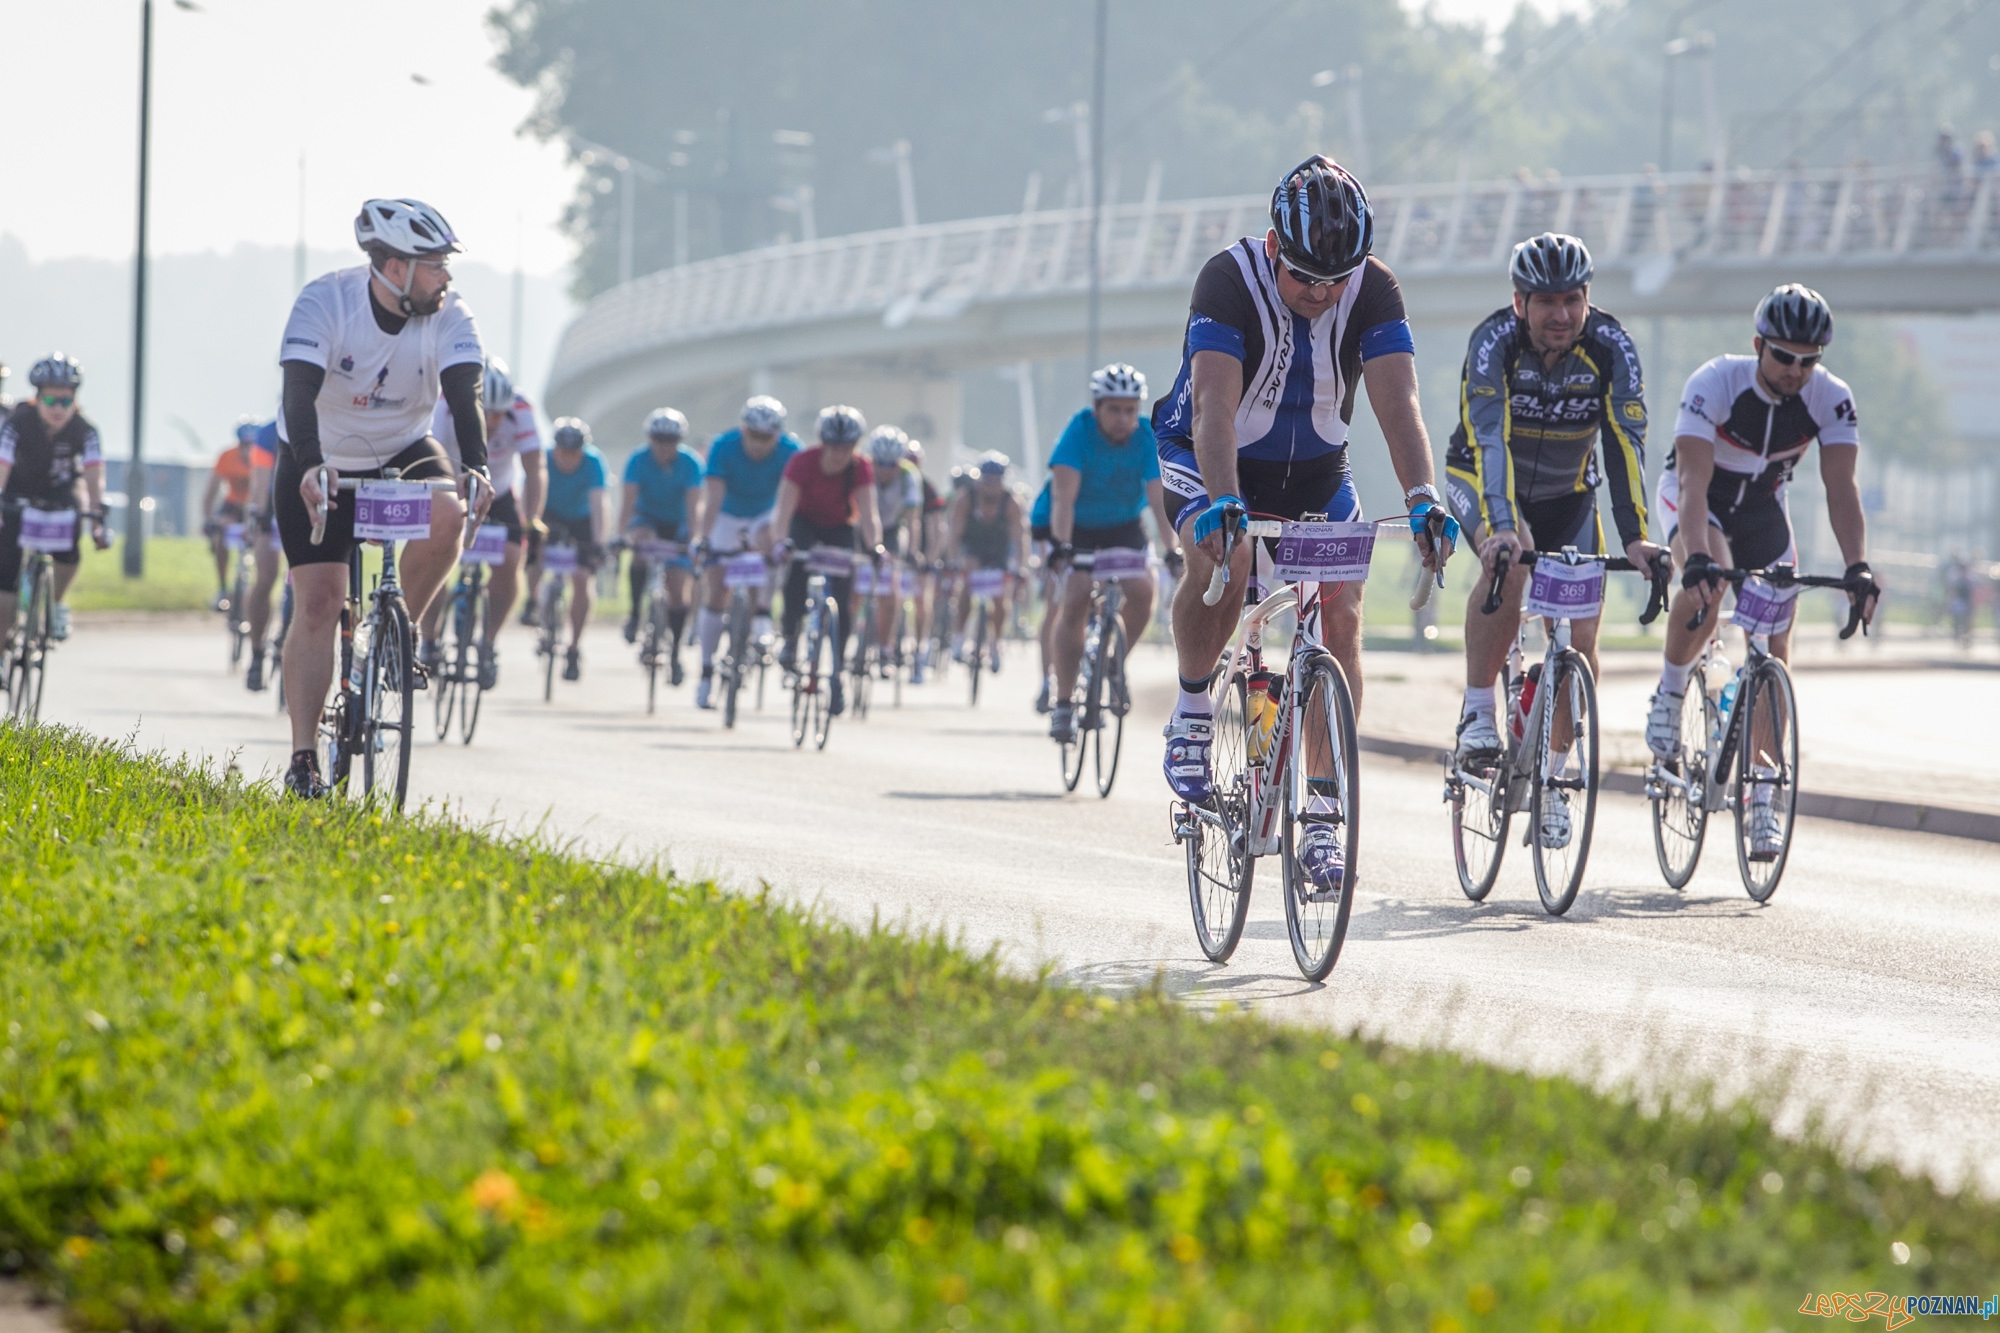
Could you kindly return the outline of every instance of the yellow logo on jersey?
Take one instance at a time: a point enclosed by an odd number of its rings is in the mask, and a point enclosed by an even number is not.
[[[1474,396],[1480,396],[1484,397],[1497,396],[1497,391],[1494,387],[1485,385],[1478,385],[1472,387],[1471,391]]]
[[[1645,409],[1642,403],[1633,401],[1625,404],[1622,410],[1623,414],[1628,420],[1636,422],[1644,420]]]

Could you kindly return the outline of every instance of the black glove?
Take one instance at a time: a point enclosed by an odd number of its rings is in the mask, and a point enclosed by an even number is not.
[[[1075,553],[1073,544],[1069,542],[1058,542],[1053,544],[1046,563],[1051,571],[1060,571],[1066,569],[1072,562]]]
[[[1685,564],[1682,582],[1684,589],[1695,590],[1704,585],[1712,587],[1719,585],[1718,565],[1705,553],[1698,552],[1689,555]]]
[[[1184,551],[1176,549],[1164,555],[1164,563],[1170,574],[1177,578],[1184,576],[1186,563]]]

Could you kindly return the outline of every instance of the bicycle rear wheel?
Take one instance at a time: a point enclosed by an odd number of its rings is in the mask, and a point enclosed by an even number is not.
[[[1073,739],[1059,746],[1065,791],[1074,791],[1080,781],[1093,738],[1087,720],[1095,711],[1101,692],[1097,678],[1097,654],[1092,650],[1100,628],[1094,620],[1086,629],[1086,648],[1079,665],[1079,672],[1070,700]]]
[[[232,672],[240,666],[248,638],[248,623],[244,613],[248,598],[249,579],[245,560],[239,555],[236,565],[234,581],[228,598],[227,625],[230,643],[230,665]]]
[[[443,668],[431,681],[434,710],[434,726],[436,738],[441,743],[447,740],[458,701],[458,693],[464,673],[465,642],[460,632],[463,612],[462,604],[467,594],[462,580],[453,591],[446,614],[444,632],[448,636]]]
[[[814,637],[812,660],[816,686],[812,694],[813,736],[816,749],[824,750],[829,737],[832,720],[830,693],[838,679],[842,665],[836,654],[830,626],[837,623],[839,608],[836,600],[829,595],[822,604]]]
[[[982,598],[974,600],[972,614],[975,623],[968,658],[966,664],[970,679],[970,703],[976,706],[979,700],[980,682],[984,666],[990,614],[987,600]]]
[[[52,634],[53,574],[48,560],[37,560],[30,580],[25,614],[18,623],[13,653],[8,666],[8,699],[10,715],[22,722],[38,721]]]
[[[1123,667],[1126,645],[1122,621],[1114,614],[1098,639],[1094,675],[1099,684],[1093,692],[1098,696],[1092,703],[1096,786],[1100,798],[1107,798],[1115,782],[1122,743],[1124,711],[1119,702],[1123,687]]]
[[[480,636],[490,611],[490,591],[475,580],[474,610],[468,618],[465,634],[466,648],[460,666],[461,681],[458,707],[460,738],[462,744],[470,745],[477,725],[484,691],[479,675],[480,665],[487,651]],[[470,674],[466,673],[465,660],[472,662]]]
[[[399,600],[385,600],[378,608],[363,685],[362,768],[364,798],[385,803],[400,813],[407,793],[412,725],[414,670],[410,628],[406,612]]]
[[[560,626],[562,618],[563,598],[562,576],[547,576],[538,614],[539,624],[538,653],[544,658],[544,702],[552,702],[557,658],[560,653]]]
[[[1738,773],[1734,804],[1738,868],[1749,896],[1760,903],[1769,900],[1784,872],[1795,825],[1798,790],[1798,731],[1795,696],[1785,665],[1775,659],[1765,659],[1747,681],[1736,705],[1740,718]],[[1752,840],[1753,805],[1764,803],[1766,797],[1775,822],[1774,849],[1759,850]]]
[[[1316,655],[1305,668],[1296,732],[1288,748],[1288,770],[1273,779],[1284,782],[1283,881],[1288,935],[1300,973],[1310,982],[1322,981],[1336,964],[1348,927],[1357,878],[1359,809],[1358,758],[1352,696],[1341,667],[1330,655]],[[1339,886],[1323,890],[1310,876],[1301,856],[1305,836],[1311,824],[1331,824],[1341,847],[1343,871]]]
[[[728,629],[728,650],[726,664],[722,673],[724,727],[729,730],[735,726],[747,655],[752,651],[750,639],[750,616],[747,606],[739,599],[731,607]]]
[[[1185,849],[1191,909],[1198,943],[1207,958],[1218,963],[1227,961],[1237,946],[1247,917],[1255,864],[1248,852],[1250,801],[1250,776],[1246,761],[1245,680],[1239,674],[1218,688],[1210,759],[1215,798],[1206,806],[1188,806],[1189,821],[1176,831]]]
[[[1592,676],[1584,659],[1572,648],[1555,659],[1553,685],[1544,674],[1542,688],[1551,690],[1538,737],[1530,807],[1532,860],[1539,894],[1548,914],[1560,916],[1570,908],[1580,887],[1589,853],[1599,778],[1598,718]],[[1567,718],[1570,740],[1559,749],[1554,742],[1558,718]],[[1557,834],[1566,822],[1569,836],[1545,836],[1552,828]]]
[[[1695,871],[1704,842],[1707,819],[1707,769],[1710,738],[1718,731],[1719,716],[1714,702],[1708,696],[1704,673],[1697,666],[1688,679],[1681,709],[1678,753],[1672,761],[1655,761],[1656,776],[1651,803],[1653,839],[1659,866],[1669,887],[1683,888]]]

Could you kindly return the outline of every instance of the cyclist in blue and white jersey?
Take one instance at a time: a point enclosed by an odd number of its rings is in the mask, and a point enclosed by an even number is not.
[[[1140,418],[1140,404],[1147,394],[1146,378],[1130,365],[1115,362],[1092,373],[1092,407],[1080,410],[1067,425],[1050,458],[1049,567],[1055,572],[1046,616],[1055,622],[1050,632],[1054,678],[1049,735],[1063,744],[1075,741],[1071,703],[1090,617],[1093,575],[1069,567],[1073,555],[1109,549],[1147,549],[1148,541],[1141,519],[1150,508],[1155,514],[1170,566],[1179,560],[1160,476],[1158,447],[1149,422]],[[1140,641],[1151,619],[1156,588],[1149,572],[1121,580],[1126,653]]]
[[[696,552],[704,557],[711,553],[725,557],[749,548],[768,556],[773,546],[772,520],[780,481],[787,463],[803,448],[798,438],[784,431],[786,412],[780,400],[761,394],[748,400],[742,411],[740,428],[723,433],[712,442],[705,468],[705,493],[698,522]],[[711,708],[713,660],[721,639],[728,598],[721,561],[715,562],[705,572],[705,599],[696,621],[702,656],[701,676],[695,698],[697,708]],[[759,593],[753,636],[761,641],[770,634],[768,589]]]
[[[1666,759],[1679,750],[1682,701],[1694,662],[1716,626],[1713,615],[1697,630],[1686,627],[1698,607],[1710,605],[1719,594],[1713,569],[1796,565],[1798,557],[1788,506],[1789,478],[1816,439],[1830,525],[1847,564],[1846,577],[1876,581],[1866,559],[1866,519],[1857,479],[1860,438],[1851,389],[1821,364],[1834,332],[1830,306],[1816,291],[1790,283],[1766,296],[1756,310],[1753,355],[1720,355],[1694,371],[1683,391],[1670,455],[1657,483],[1657,503],[1677,562],[1683,570],[1683,587],[1669,610],[1662,676],[1652,701],[1645,735],[1652,753]],[[1753,855],[1772,855],[1782,845],[1781,828],[1769,805],[1775,786],[1760,782],[1753,787],[1750,829]],[[1788,659],[1788,632],[1770,636],[1771,655]],[[1871,622],[1875,603],[1871,597],[1861,607]]]
[[[1294,519],[1311,512],[1353,521],[1361,514],[1345,451],[1356,389],[1363,381],[1407,501],[1415,513],[1438,505],[1430,444],[1419,410],[1414,349],[1399,288],[1388,267],[1371,257],[1373,219],[1364,190],[1343,168],[1317,155],[1290,171],[1273,191],[1267,235],[1242,239],[1208,261],[1196,280],[1178,380],[1153,412],[1168,506],[1189,565],[1172,607],[1181,692],[1166,732],[1165,776],[1178,798],[1197,803],[1212,799],[1210,682],[1238,619],[1251,568],[1251,543],[1236,544],[1225,595],[1211,608],[1201,598],[1224,551],[1224,534],[1252,512]],[[1344,667],[1360,704],[1361,585],[1322,585],[1320,619],[1323,641]],[[1317,883],[1330,890],[1344,881],[1339,840],[1328,823],[1309,825],[1302,858]],[[1425,545],[1424,562],[1433,567],[1442,554]]]
[[[628,458],[623,475],[623,495],[618,531],[632,542],[651,540],[686,546],[694,520],[699,518],[704,489],[702,456],[685,442],[689,428],[687,418],[677,409],[661,406],[649,415],[645,428],[647,443]],[[692,577],[685,568],[670,567],[666,572],[667,623],[671,639],[670,684],[678,686],[685,676],[679,656],[688,615]],[[630,612],[623,632],[628,643],[637,642],[641,602],[653,571],[635,544],[629,566]]]

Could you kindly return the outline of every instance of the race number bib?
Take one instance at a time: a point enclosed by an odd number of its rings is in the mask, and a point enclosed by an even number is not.
[[[825,576],[831,578],[846,578],[854,572],[854,558],[851,552],[829,547],[814,547],[807,553],[806,564],[808,574]]]
[[[862,561],[857,563],[854,573],[854,593],[859,596],[894,596],[897,591],[898,570],[892,567],[878,572],[874,561]]]
[[[484,524],[477,530],[473,542],[462,551],[461,562],[491,566],[505,563],[507,551],[507,530],[503,524]]]
[[[21,512],[19,547],[24,550],[53,554],[66,553],[76,545],[78,514],[76,510],[45,511],[33,508],[24,508]]]
[[[642,559],[650,563],[659,564],[668,563],[679,559],[683,553],[683,547],[679,543],[655,540],[643,540],[635,545],[635,553]]]
[[[1366,580],[1377,530],[1372,523],[1318,522],[1284,524],[1277,548],[1274,575],[1279,582],[1349,583]]]
[[[574,574],[579,568],[577,549],[572,545],[549,545],[544,548],[543,557],[543,567],[547,574],[560,576]]]
[[[1782,633],[1791,626],[1796,609],[1796,601],[1800,590],[1797,585],[1781,588],[1760,579],[1746,578],[1738,590],[1731,620],[1738,629],[1748,635],[1772,635]]]
[[[973,597],[994,598],[1001,596],[1005,588],[1006,575],[1004,570],[996,569],[975,569],[968,574],[968,588]]]
[[[769,582],[769,572],[764,557],[755,553],[747,553],[731,558],[724,567],[724,584],[727,589],[765,589]]]
[[[1552,557],[1538,560],[1534,566],[1525,608],[1525,614],[1556,619],[1587,619],[1599,615],[1603,596],[1605,577],[1605,565],[1594,561],[1572,566]]]
[[[225,549],[233,552],[242,550],[245,544],[245,526],[240,523],[232,523],[225,526],[223,534]]]
[[[1151,573],[1147,553],[1143,550],[1132,548],[1108,548],[1096,551],[1091,569],[1092,578],[1103,580],[1117,580],[1147,577]]]
[[[358,540],[405,541],[422,539],[430,535],[431,488],[421,483],[367,479],[358,483],[356,488],[354,534]]]

